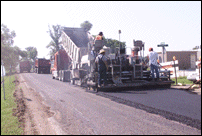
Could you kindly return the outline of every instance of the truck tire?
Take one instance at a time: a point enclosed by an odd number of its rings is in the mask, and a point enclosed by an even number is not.
[[[71,79],[71,84],[74,85],[75,85],[75,79]]]
[[[61,74],[61,81],[64,82],[64,71],[62,71]]]
[[[65,71],[62,71],[61,76],[61,81],[64,82],[66,81],[65,76]]]
[[[62,73],[61,69],[58,74],[58,78],[60,82],[61,80],[61,71]]]
[[[65,82],[65,80],[63,76],[62,78],[62,82]]]
[[[61,76],[59,76],[59,81],[61,81]]]
[[[40,74],[40,71],[38,67],[37,70],[37,74]]]
[[[70,83],[73,85],[75,85],[75,80],[73,78],[72,73],[70,73]]]

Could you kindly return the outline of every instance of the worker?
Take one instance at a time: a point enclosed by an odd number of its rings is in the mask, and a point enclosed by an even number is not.
[[[99,33],[95,38],[95,40],[103,40],[103,32],[99,32]]]
[[[108,70],[107,59],[105,55],[105,50],[103,49],[101,49],[98,56],[96,57],[95,62],[98,66],[98,87],[101,87],[101,82],[102,78],[104,80],[103,83],[105,87],[107,85],[107,81],[106,72]]]
[[[151,71],[152,76],[152,80],[153,82],[155,78],[154,77],[154,70],[155,70],[157,81],[159,80],[159,75],[158,64],[157,59],[158,61],[158,54],[152,50],[154,49],[153,48],[149,48],[149,55],[147,56],[149,60],[149,64]]]
[[[200,55],[198,62],[198,64],[197,64],[200,69],[201,67],[201,57]]]

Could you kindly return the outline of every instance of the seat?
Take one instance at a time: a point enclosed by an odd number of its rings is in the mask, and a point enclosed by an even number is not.
[[[94,50],[97,51],[98,51],[103,48],[104,42],[103,40],[96,40],[94,46]]]

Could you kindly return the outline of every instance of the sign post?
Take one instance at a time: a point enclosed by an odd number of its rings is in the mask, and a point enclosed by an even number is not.
[[[163,42],[159,45],[156,46],[158,47],[162,47],[162,52],[163,58],[163,62],[164,64],[164,60],[165,48],[166,46],[167,48],[168,44],[166,44]]]
[[[119,57],[120,65],[120,78],[119,78],[121,81],[121,47],[120,38],[121,30],[118,31],[119,35],[119,55],[120,59]]]
[[[176,57],[174,56],[173,55],[174,65],[175,76],[176,82],[176,86],[177,84],[177,79],[176,70],[175,63]]]

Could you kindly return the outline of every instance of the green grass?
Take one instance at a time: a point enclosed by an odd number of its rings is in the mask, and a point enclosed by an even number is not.
[[[9,81],[9,77],[5,76],[4,80],[5,79],[6,79],[4,84],[5,90],[5,96],[6,100],[4,100],[3,83],[1,86],[1,135],[21,135],[23,132],[23,128],[19,128],[20,122],[19,124],[18,119],[17,117],[12,115],[13,111],[12,110],[17,107],[17,106],[14,100],[15,100],[13,94],[15,90],[15,83],[12,82],[15,80],[15,76],[13,75],[12,75]]]
[[[185,84],[189,85],[193,84],[193,82],[187,79],[187,76],[181,76],[177,78],[177,83],[181,83],[183,85],[187,85]],[[171,78],[171,80],[175,81],[174,85],[175,83],[176,85],[176,79],[175,78]]]

